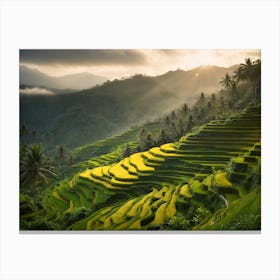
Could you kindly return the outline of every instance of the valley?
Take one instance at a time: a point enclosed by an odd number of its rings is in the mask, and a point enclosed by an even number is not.
[[[155,77],[137,75],[121,80],[108,81],[101,85],[79,92],[30,95],[20,95],[21,117],[20,144],[20,230],[108,231],[240,231],[261,229],[261,119],[260,60],[252,61],[246,58],[245,63],[227,68],[211,67],[200,67],[186,72],[179,70]],[[209,92],[198,92],[200,86],[207,85]],[[36,127],[36,131],[29,128]],[[219,85],[221,89],[215,90]]]

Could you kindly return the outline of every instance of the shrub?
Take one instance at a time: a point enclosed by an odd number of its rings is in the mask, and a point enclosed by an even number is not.
[[[166,221],[165,224],[164,228],[168,230],[185,230],[190,229],[191,225],[190,226],[190,221],[185,218],[185,217],[181,215],[176,215],[178,216],[174,216]]]
[[[233,171],[234,171],[238,172],[243,173],[247,172],[248,168],[248,163],[242,163],[234,162],[233,165]]]
[[[261,228],[261,215],[260,213],[258,214],[246,214],[240,215],[234,219],[233,223],[230,225],[228,229],[231,230],[260,230]]]
[[[62,219],[62,224],[66,226],[69,226],[76,222],[81,220],[89,216],[92,212],[92,210],[85,207],[81,207],[81,208],[76,209],[72,211],[69,211],[65,213]]]
[[[20,230],[28,230],[29,228],[29,224],[26,220],[22,219],[20,221]]]
[[[34,199],[28,195],[20,194],[20,215],[22,215],[33,212],[38,211],[38,207],[37,206],[34,202]]]
[[[200,224],[208,215],[209,217],[210,212],[209,210],[203,207],[198,207],[195,212],[195,215],[193,217],[192,222],[196,225]]]
[[[32,221],[28,224],[28,228],[25,229],[32,230],[58,230],[60,229],[58,225],[52,222],[51,222],[44,218],[40,216],[36,216],[38,217],[35,217],[33,221]],[[26,226],[26,224],[23,224],[23,226]]]
[[[247,179],[244,184],[246,190],[249,191],[255,188],[260,185],[261,181],[261,172],[259,167],[259,170],[250,170],[249,175]]]

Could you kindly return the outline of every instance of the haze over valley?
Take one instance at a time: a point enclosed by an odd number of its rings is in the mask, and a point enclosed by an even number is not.
[[[58,145],[63,143],[70,147],[107,137],[120,132],[134,125],[153,120],[186,103],[190,105],[194,103],[202,92],[208,95],[218,90],[220,77],[227,72],[232,73],[236,67],[201,66],[188,71],[180,70],[170,71],[164,74],[154,77],[138,74],[125,79],[117,79],[80,91],[74,91],[72,84],[79,85],[68,75],[63,84],[57,82],[60,78],[50,77],[35,70],[30,71],[28,67],[21,67],[22,71],[34,74],[32,79],[21,79],[22,86],[21,91],[20,114],[22,122],[32,130],[36,130],[39,134],[47,131],[52,137],[52,145]],[[84,85],[94,84],[96,80],[89,74]],[[83,74],[75,74],[74,77],[84,77]],[[63,89],[62,84],[70,90]],[[71,126],[66,125],[70,122]]]
[[[59,89],[69,89],[78,90],[85,89],[104,82],[107,80],[105,77],[98,76],[87,72],[72,74],[61,76],[50,76],[46,74],[41,72],[37,68],[32,68],[22,65],[20,67],[20,85],[38,86]]]
[[[259,50],[20,50],[20,57],[20,230],[123,230],[162,231],[185,230],[261,230],[261,62]]]

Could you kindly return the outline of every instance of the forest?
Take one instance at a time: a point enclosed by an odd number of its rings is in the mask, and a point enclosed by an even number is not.
[[[178,70],[154,77],[143,74],[137,74],[130,77],[108,81],[80,91],[63,92],[52,95],[20,95],[20,230],[103,230],[107,231],[122,230],[158,230],[163,231],[186,230],[261,230],[261,60],[246,59],[242,62],[229,68],[201,67],[188,71]],[[29,85],[21,85],[22,90]]]

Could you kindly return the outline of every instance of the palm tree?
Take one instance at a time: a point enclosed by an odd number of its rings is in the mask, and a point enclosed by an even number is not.
[[[206,102],[206,100],[204,92],[202,92],[199,99],[198,103],[200,106],[204,106]]]
[[[56,174],[54,172],[54,168],[51,164],[50,159],[46,158],[43,153],[41,144],[30,144],[26,149],[25,155],[20,161],[20,183],[22,187],[34,186],[36,183],[40,183],[47,184],[48,182],[48,177],[56,177]]]
[[[257,90],[259,83],[260,85],[261,77],[261,60],[257,60],[253,61],[249,58],[246,58],[244,63],[241,64],[240,67],[235,70],[234,74],[234,78],[237,83],[241,81],[248,81],[252,86],[252,99],[255,101],[257,97]]]
[[[231,93],[231,99],[234,100],[236,99],[237,92],[236,91],[236,83],[228,73],[225,74],[225,75],[220,82],[220,83],[225,89],[229,89]]]
[[[129,144],[126,144],[123,148],[123,158],[129,157],[132,153],[131,149],[130,148]]]
[[[233,81],[231,77],[227,72],[225,75],[220,82],[220,83],[224,88],[228,89],[232,89],[233,83]]]
[[[255,100],[256,98],[257,100],[257,89],[260,88],[261,84],[261,61],[262,60],[258,59],[253,62],[252,73],[252,77],[253,77],[252,81],[254,85]]]
[[[182,111],[185,116],[188,112],[188,105],[186,104],[184,104],[182,110]]]
[[[159,145],[164,144],[168,142],[169,140],[168,136],[163,128],[162,130],[161,128],[160,135],[159,134],[157,142],[158,144]]]
[[[176,118],[176,113],[174,109],[171,114],[172,120],[175,120]]]
[[[187,130],[189,130],[193,127],[194,123],[192,115],[190,115],[189,118],[187,126]]]
[[[245,75],[244,68],[241,66],[239,67],[234,71],[234,75],[233,76],[234,80],[238,83],[241,81],[244,81],[245,79]]]
[[[69,161],[69,160],[71,156],[66,150],[66,148],[62,145],[61,144],[58,148],[58,153],[55,157],[56,162],[60,165],[64,164]]]
[[[241,63],[241,67],[242,67],[244,72],[245,78],[251,80],[253,79],[252,75],[253,63],[251,59],[252,58],[246,58],[245,61],[245,63]]]
[[[140,140],[142,143],[146,141],[148,132],[147,131],[144,127],[140,132],[139,135]]]
[[[176,141],[178,136],[178,132],[176,126],[174,122],[173,121],[170,127],[168,133],[169,131],[169,137],[171,141]]]

